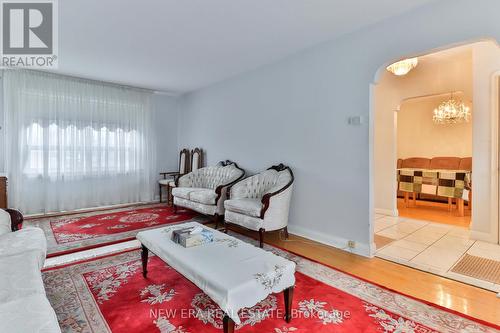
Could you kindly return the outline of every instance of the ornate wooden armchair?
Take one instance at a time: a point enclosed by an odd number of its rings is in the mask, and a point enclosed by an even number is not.
[[[226,230],[228,225],[233,224],[251,230],[259,232],[260,244],[263,248],[264,234],[267,231],[284,230],[286,239],[289,233],[287,229],[289,209],[292,192],[294,177],[292,170],[287,166],[280,164],[271,167],[265,171],[245,179],[232,186],[230,190],[230,199],[225,201],[224,205],[225,209],[225,218]]]
[[[160,175],[164,178],[159,180],[159,188],[160,202],[162,202],[162,188],[167,186],[167,201],[168,201],[170,189],[169,184],[175,184],[176,179],[181,176],[190,172],[190,165],[189,161],[190,157],[190,153],[188,149],[181,149],[179,156],[179,167],[178,171],[161,172]]]

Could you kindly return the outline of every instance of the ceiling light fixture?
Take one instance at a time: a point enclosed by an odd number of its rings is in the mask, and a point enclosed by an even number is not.
[[[408,58],[410,59],[405,59],[394,63],[388,66],[386,69],[390,72],[397,76],[403,76],[407,74],[418,65],[418,58]]]
[[[471,114],[470,112],[470,108],[466,106],[462,100],[453,98],[453,93],[451,93],[450,99],[443,102],[434,110],[433,121],[437,124],[454,124],[458,123],[469,122]]]

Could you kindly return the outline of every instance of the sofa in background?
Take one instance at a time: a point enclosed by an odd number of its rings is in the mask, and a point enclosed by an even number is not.
[[[240,181],[231,187],[230,194],[230,199],[225,201],[224,205],[225,209],[225,225],[227,230],[227,224],[234,224],[250,230],[259,232],[260,243],[260,247],[263,248],[264,233],[267,231],[284,230],[286,239],[288,235],[287,227],[290,203],[293,188],[294,176],[290,167],[281,164],[276,166],[271,167],[265,171]]]
[[[38,228],[27,227],[19,230],[22,222],[22,215],[17,211],[0,209],[0,332],[25,333],[41,332],[52,333],[61,332],[56,315],[46,297],[41,272],[46,256],[47,246],[45,236],[42,230]]]
[[[174,210],[178,206],[190,209],[205,215],[213,216],[217,227],[220,219],[224,214],[224,202],[227,197],[227,188],[243,178],[245,174],[244,170],[238,167],[236,163],[229,161],[224,161],[215,166],[204,167],[177,178],[176,187],[172,189],[172,193],[174,200]]]

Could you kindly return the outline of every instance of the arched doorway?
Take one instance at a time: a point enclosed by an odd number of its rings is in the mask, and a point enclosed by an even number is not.
[[[500,257],[498,207],[498,82],[496,78],[500,65],[500,50],[495,42],[482,41],[419,56],[419,65],[402,78],[387,72],[384,65],[377,75],[377,83],[372,86],[372,162],[371,166],[372,252],[376,256],[445,276],[461,279],[454,269],[466,254],[481,256],[485,247],[497,244]],[[406,159],[420,157],[424,164],[415,163],[412,168],[460,170],[463,165],[459,161],[470,157],[475,171],[471,173],[472,183],[472,211],[464,211],[471,221],[469,226],[463,219],[454,225],[454,216],[460,211],[455,208],[448,212],[448,199],[440,204],[441,196],[430,198],[418,191],[412,207],[403,206],[408,210],[400,213],[402,198],[398,199],[398,159]],[[467,125],[431,128],[433,108],[450,99],[450,93],[472,108],[472,121]],[[418,206],[421,212],[426,205],[436,208],[438,218],[418,213]],[[446,164],[434,163],[432,167],[426,164],[436,157],[447,157],[440,161]],[[405,127],[404,135],[398,131],[398,125]],[[399,116],[413,114],[403,122]],[[453,207],[458,204],[458,198],[452,198]],[[439,215],[449,220],[440,220]],[[466,134],[470,130],[470,139]]]

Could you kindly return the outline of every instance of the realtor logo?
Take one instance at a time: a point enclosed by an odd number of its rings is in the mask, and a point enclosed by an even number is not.
[[[0,0],[1,6],[2,29],[1,36],[2,58],[1,67],[57,68],[57,3],[53,0],[34,0],[30,1],[8,0]]]

